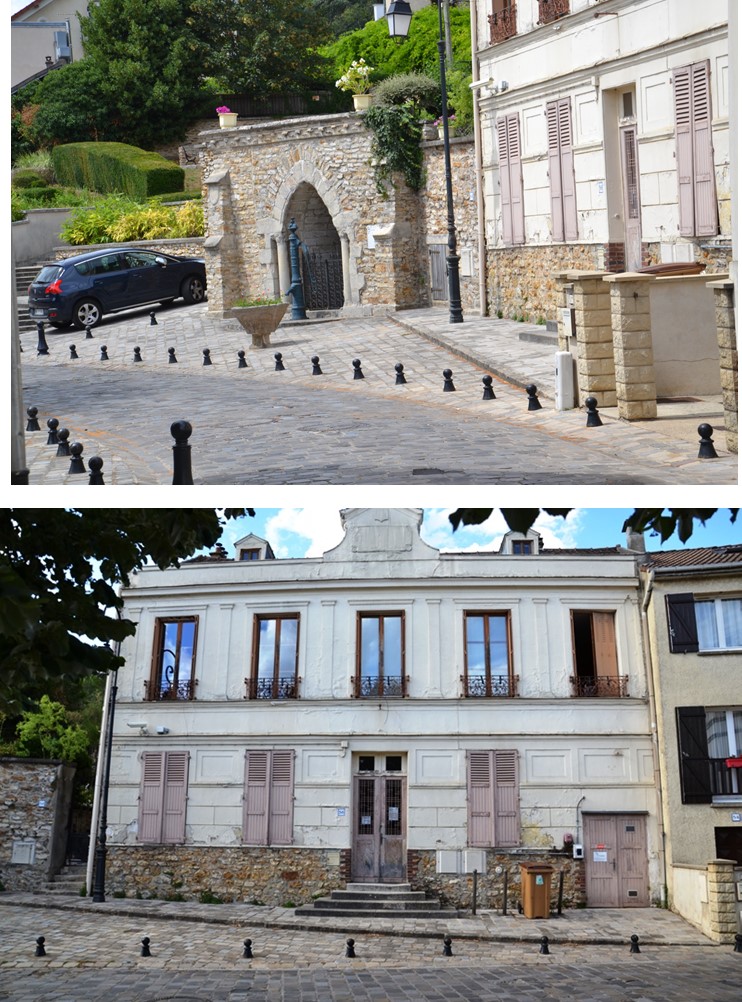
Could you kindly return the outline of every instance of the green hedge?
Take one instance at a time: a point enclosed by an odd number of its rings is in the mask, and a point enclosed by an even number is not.
[[[156,153],[142,150],[124,143],[106,142],[84,142],[56,146],[52,151],[52,161],[57,179],[61,184],[104,192],[119,192],[141,201],[153,195],[183,190],[184,186],[184,170]]]

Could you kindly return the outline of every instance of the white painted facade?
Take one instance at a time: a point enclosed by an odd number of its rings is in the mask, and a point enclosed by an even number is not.
[[[54,62],[58,59],[58,49],[55,45],[55,32],[67,31],[69,42],[69,61],[76,61],[84,57],[80,25],[78,14],[87,16],[88,4],[83,0],[33,0],[11,17],[11,87],[44,69],[47,56]]]

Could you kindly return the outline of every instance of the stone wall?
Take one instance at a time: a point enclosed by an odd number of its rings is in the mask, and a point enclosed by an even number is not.
[[[103,250],[122,247],[145,249],[185,257],[204,257],[204,237],[191,237],[167,240],[163,239],[146,241],[147,240],[132,241],[127,243],[67,246],[58,246],[54,248],[53,260],[60,260],[97,250]]]
[[[1,757],[0,765],[0,880],[7,891],[34,891],[46,882],[50,875],[58,871],[64,863],[74,767],[65,765],[57,761]],[[15,846],[15,858],[31,858],[32,862],[12,862]]]
[[[733,453],[738,453],[738,354],[736,334],[734,302],[734,282],[726,282],[710,283],[714,293],[717,338],[719,350],[720,371],[723,403],[725,415],[726,445],[728,450]]]

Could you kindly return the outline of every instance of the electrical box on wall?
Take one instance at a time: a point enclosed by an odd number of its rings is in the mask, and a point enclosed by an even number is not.
[[[573,859],[583,859],[584,857],[583,845],[573,844]]]

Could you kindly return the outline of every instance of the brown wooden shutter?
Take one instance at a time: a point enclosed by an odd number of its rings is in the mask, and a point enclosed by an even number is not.
[[[559,115],[558,110],[559,102],[549,102],[546,107],[547,117],[548,157],[548,168],[551,196],[552,236],[553,240],[561,242],[564,238],[561,175],[561,166],[559,146]]]
[[[495,800],[495,846],[512,847],[520,844],[520,824],[518,762],[517,752],[513,750],[496,750],[494,754]]]
[[[493,754],[489,751],[469,751],[468,756],[468,844],[473,847],[491,847],[495,845],[495,840]]]
[[[709,60],[693,64],[691,75],[693,118],[693,145],[695,232],[697,236],[706,236],[718,234],[718,218],[716,196],[711,121],[711,99],[709,75]]]
[[[572,241],[578,238],[575,179],[571,129],[571,106],[569,98],[558,101],[558,114],[559,142],[563,217],[564,223],[564,241]]]
[[[592,621],[593,647],[594,653],[596,674],[600,676],[616,677],[618,673],[617,657],[615,635],[615,618],[613,612],[592,612]]]
[[[246,756],[246,771],[244,801],[243,837],[246,843],[254,845],[268,845],[269,764],[268,752],[261,751],[247,751]]]
[[[508,149],[512,229],[512,236],[513,244],[523,244],[525,239],[522,170],[520,145],[519,124],[519,114],[507,115]]]
[[[506,244],[513,244],[512,212],[510,184],[510,175],[508,159],[507,118],[503,117],[497,120],[499,170],[503,239]]]
[[[142,777],[139,797],[138,842],[159,843],[161,839],[162,817],[162,797],[164,782],[163,770],[165,757],[163,752],[145,753],[142,758]]]
[[[673,79],[675,114],[676,148],[679,200],[680,234],[690,236],[695,234],[694,205],[692,120],[691,79],[691,66],[679,67],[673,71]]]
[[[712,799],[711,777],[706,728],[705,711],[703,707],[676,707],[676,716],[678,740],[682,803],[710,803]]]
[[[168,752],[166,756],[164,775],[162,834],[161,842],[166,843],[179,843],[185,841],[185,817],[186,811],[189,752]]]
[[[667,614],[670,651],[674,653],[698,652],[699,646],[694,597],[692,593],[681,593],[679,594],[669,594],[665,596]]]
[[[283,845],[291,844],[293,833],[293,773],[294,751],[274,751],[272,755],[271,772],[268,844]]]

